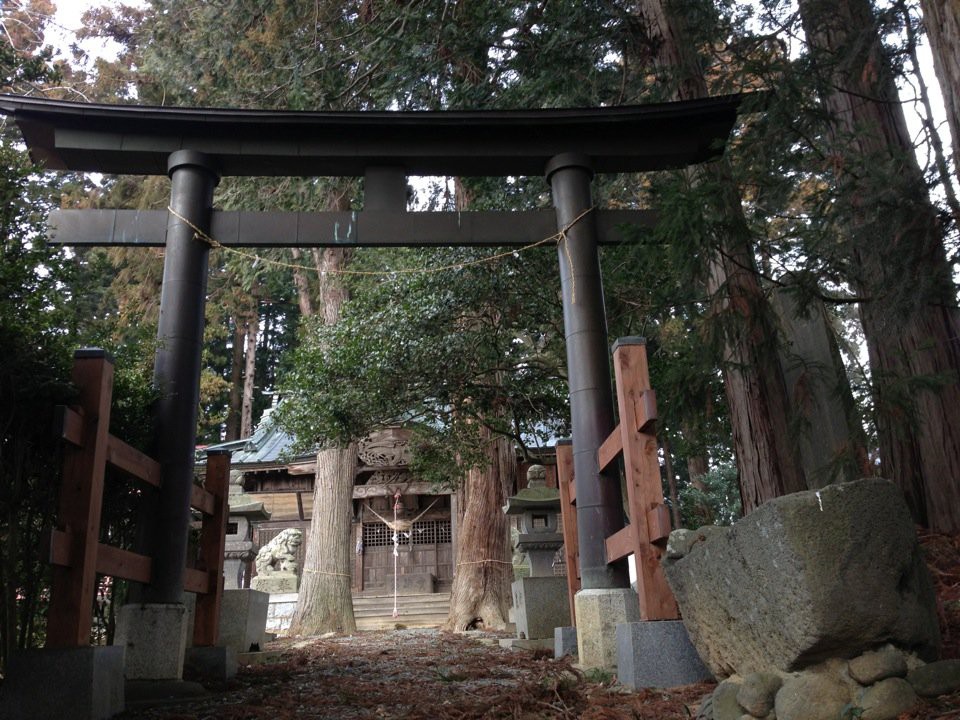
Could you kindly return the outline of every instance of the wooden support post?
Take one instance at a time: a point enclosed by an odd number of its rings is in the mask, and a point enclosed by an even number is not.
[[[104,350],[86,349],[75,352],[72,380],[80,392],[78,409],[83,418],[79,446],[68,444],[64,446],[65,461],[57,524],[69,537],[69,566],[57,565],[52,568],[50,604],[48,614],[46,646],[52,648],[84,647],[89,646],[102,504],[104,476],[107,454],[111,396],[114,372],[112,361]]]
[[[573,453],[572,444],[568,441],[559,441],[556,446],[557,464],[557,481],[561,499],[561,514],[563,526],[564,546],[571,624],[576,625],[575,606],[575,595],[580,589],[577,516],[576,517]]]
[[[196,601],[196,615],[193,639],[194,646],[205,647],[216,645],[218,640],[219,619],[224,587],[223,571],[226,527],[228,516],[228,504],[227,500],[231,455],[229,451],[209,451],[207,458],[207,467],[204,488],[213,498],[212,512],[203,514],[198,562],[200,570],[206,573],[209,579],[207,593],[198,594]]]
[[[630,539],[635,557],[640,613],[643,620],[677,619],[677,606],[660,565],[665,533],[663,515],[659,508],[664,508],[654,423],[656,416],[655,396],[650,386],[648,365],[644,339],[623,337],[614,344],[613,361],[620,418],[619,430],[622,438],[624,470],[626,478]],[[608,553],[611,539],[616,544],[618,537],[608,539]],[[666,535],[670,527],[667,518]]]

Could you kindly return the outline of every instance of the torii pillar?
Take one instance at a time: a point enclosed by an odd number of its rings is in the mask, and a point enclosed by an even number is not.
[[[579,661],[582,666],[611,668],[617,665],[616,624],[640,621],[638,598],[631,589],[626,559],[607,564],[605,539],[624,526],[619,478],[599,472],[598,449],[615,427],[608,350],[608,338],[594,213],[590,187],[593,174],[589,157],[568,152],[551,158],[545,170],[551,189],[562,241],[558,245],[569,384],[578,534],[582,589],[575,596]]]
[[[184,571],[186,564],[194,468],[205,307],[210,245],[197,235],[209,232],[214,190],[219,181],[218,171],[206,154],[190,150],[178,150],[168,157],[168,173],[171,179],[170,209],[167,226],[154,379],[159,396],[155,411],[156,458],[161,464],[162,485],[150,521],[148,550],[152,558],[152,581],[142,591],[142,602],[122,607],[118,624],[117,643],[126,645],[126,675],[128,679],[154,680],[181,680],[186,647],[188,618],[184,600]]]

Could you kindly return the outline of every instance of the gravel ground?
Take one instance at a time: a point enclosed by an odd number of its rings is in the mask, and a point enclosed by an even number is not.
[[[553,660],[550,653],[501,650],[495,634],[480,632],[454,634],[431,630],[398,630],[350,636],[279,640],[266,648],[270,662],[242,667],[234,680],[207,688],[208,694],[194,700],[144,709],[132,709],[117,717],[175,720],[285,720],[289,718],[327,718],[346,719],[386,718],[425,719],[519,718],[525,720],[559,718],[584,718],[588,720],[688,720],[696,716],[700,701],[715,687],[708,683],[672,689],[627,692],[608,676],[580,673],[567,659]],[[944,658],[960,658],[960,537],[921,533],[920,537],[937,591]],[[901,715],[899,720],[960,720],[960,693],[924,702],[913,713]]]
[[[330,637],[276,641],[266,649],[278,654],[270,662],[242,667],[236,679],[210,688],[208,696],[153,708],[127,710],[120,718],[164,718],[170,720],[324,718],[352,719],[381,718],[525,718],[638,718],[663,720],[694,717],[699,700],[713,688],[709,683],[668,691],[626,692],[602,674],[585,675],[571,666],[569,659],[553,660],[550,653],[505,650],[499,647],[496,635],[479,632],[452,634],[430,629],[364,633],[347,637]]]

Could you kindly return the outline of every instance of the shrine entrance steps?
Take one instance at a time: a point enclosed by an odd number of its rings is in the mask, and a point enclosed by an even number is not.
[[[396,629],[398,624],[408,628],[440,627],[445,623],[449,614],[450,592],[442,592],[423,594],[400,595],[397,599],[398,617],[393,618],[394,599],[393,594],[375,594],[371,592],[353,594],[353,607],[358,631]]]

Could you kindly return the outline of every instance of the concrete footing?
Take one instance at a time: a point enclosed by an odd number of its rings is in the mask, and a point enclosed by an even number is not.
[[[184,660],[184,669],[200,678],[216,680],[227,680],[236,676],[238,667],[237,652],[231,647],[216,646],[212,647],[195,647],[187,648]]]
[[[224,590],[222,599],[218,645],[231,648],[238,654],[262,649],[267,623],[271,594],[249,589]]]
[[[628,588],[579,590],[575,596],[575,611],[577,622],[577,641],[579,665],[584,668],[616,669],[618,660],[617,655],[616,628],[618,624],[640,622],[639,603],[636,592]]]
[[[499,646],[504,649],[521,650],[526,650],[530,651],[540,649],[553,650],[553,640],[548,638],[542,639],[529,639],[505,638],[499,640]]]
[[[115,645],[125,647],[125,672],[127,680],[181,680],[186,646],[188,618],[184,604],[139,604],[123,606],[119,611],[115,641]]]
[[[567,655],[578,656],[577,635],[577,627],[569,626],[564,627],[556,627],[554,630],[554,657],[559,658]]]
[[[0,692],[0,717],[10,720],[35,720],[39,718],[56,718],[64,720],[105,720],[125,710],[124,675],[124,648],[115,646],[59,649],[41,649],[18,652],[11,656]]]
[[[568,625],[570,621],[568,594],[566,578],[561,576],[522,577],[511,584],[512,596],[517,635],[519,639],[548,639],[552,643],[555,627]]]
[[[616,629],[618,668],[618,679],[621,684],[634,689],[649,687],[658,688],[674,687],[711,679],[712,675],[702,662],[696,650],[691,643],[682,621],[676,620],[634,622],[618,625]]]

